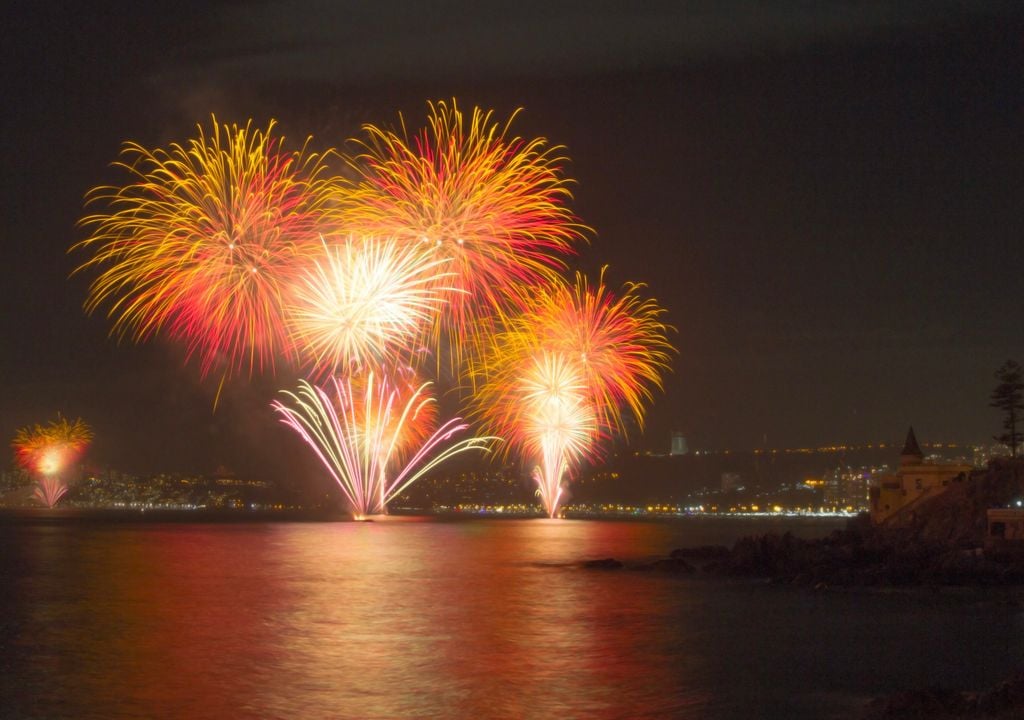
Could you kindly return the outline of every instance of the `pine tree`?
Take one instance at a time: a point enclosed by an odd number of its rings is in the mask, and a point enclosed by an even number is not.
[[[1009,446],[1012,457],[1016,457],[1016,451],[1021,442],[1022,434],[1017,431],[1017,422],[1024,410],[1024,382],[1022,382],[1022,369],[1020,364],[1013,360],[1009,360],[995,373],[995,377],[999,382],[990,396],[990,407],[1002,410],[1004,415],[1003,423],[1004,433],[994,437],[995,440]]]

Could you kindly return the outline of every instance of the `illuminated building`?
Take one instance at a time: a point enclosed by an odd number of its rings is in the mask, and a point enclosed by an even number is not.
[[[827,507],[863,509],[867,505],[869,472],[864,469],[856,469],[849,466],[839,466],[825,474],[823,481],[823,504]]]
[[[992,444],[984,446],[978,446],[973,448],[973,463],[975,467],[982,468],[988,465],[991,460],[1001,457],[1006,457],[1010,455],[1010,451],[1009,447],[1003,444]]]
[[[965,479],[974,467],[965,464],[926,462],[911,426],[908,432],[905,444],[900,457],[900,464],[895,473],[877,476],[869,490],[869,502],[871,518],[876,523],[898,524],[909,517],[912,510],[925,500],[944,493],[952,482]]]
[[[673,431],[671,437],[670,455],[675,456],[686,455],[688,452],[688,445],[684,434],[680,431]]]

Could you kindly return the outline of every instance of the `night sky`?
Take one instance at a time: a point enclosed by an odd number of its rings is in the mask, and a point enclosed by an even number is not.
[[[91,186],[124,178],[109,167],[126,138],[151,147],[189,139],[197,122],[278,119],[280,131],[297,143],[312,133],[316,147],[339,146],[365,122],[391,123],[400,111],[419,126],[428,100],[457,97],[461,105],[493,107],[501,118],[523,106],[513,131],[567,146],[577,214],[596,231],[577,264],[593,274],[607,263],[610,282],[644,281],[667,310],[679,356],[636,447],[666,449],[670,430],[683,429],[694,448],[743,448],[897,440],[911,423],[923,441],[981,442],[998,431],[998,414],[987,406],[995,369],[1011,356],[1024,362],[1024,250],[1024,13],[1020,3],[912,2],[883,3],[710,0],[703,2],[323,2],[113,4],[86,13],[82,3],[8,3],[2,21],[3,82],[0,301],[0,438],[61,411],[95,426],[94,461],[132,470],[212,470],[218,463],[261,476],[291,469],[298,449],[267,408],[288,377],[233,383],[213,413],[216,379],[202,383],[177,346],[157,340],[140,347],[108,337],[109,321],[81,311],[89,277],[67,277],[86,255],[66,253],[81,238],[82,197]]]

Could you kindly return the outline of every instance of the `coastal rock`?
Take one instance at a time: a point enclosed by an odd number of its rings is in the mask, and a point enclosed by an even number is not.
[[[898,692],[886,697],[874,700],[868,706],[865,716],[866,720],[893,720],[907,718],[934,719],[959,717],[969,710],[964,694],[936,688]]]
[[[981,692],[963,691],[950,691],[936,688],[923,690],[902,691],[870,701],[863,716],[867,720],[893,720],[905,718],[934,718],[938,720],[945,718],[1001,718],[1005,720],[1024,717],[1024,673],[1019,672],[1014,675]]]
[[[657,571],[677,573],[690,574],[694,572],[695,568],[682,558],[670,557],[670,558],[658,560],[651,564],[650,568]]]
[[[995,715],[1013,712],[1016,717],[1024,716],[1024,673],[1018,673],[977,695],[977,709],[980,714]]]
[[[730,555],[730,548],[720,545],[706,545],[688,548],[679,548],[672,551],[669,557],[672,559],[678,559],[690,561],[717,561],[727,559]]]
[[[584,561],[581,566],[587,569],[605,569],[609,570],[614,569],[619,569],[623,567],[623,563],[613,558],[602,558],[604,559],[599,559]]]
[[[700,562],[702,571],[711,574],[760,577],[779,583],[790,583],[816,588],[820,587],[941,585],[952,586],[997,586],[1024,585],[1024,557],[1018,554],[993,555],[982,550],[987,508],[1007,502],[1024,490],[1024,461],[994,461],[986,471],[981,471],[920,507],[899,526],[874,525],[866,513],[851,519],[845,528],[821,539],[808,540],[774,533],[741,538],[730,549],[715,545],[675,549],[669,559]]]

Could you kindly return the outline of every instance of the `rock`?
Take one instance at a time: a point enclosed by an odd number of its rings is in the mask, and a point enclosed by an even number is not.
[[[674,549],[668,559],[635,568],[690,573],[697,563],[705,573],[763,578],[779,583],[791,583],[813,588],[864,586],[957,585],[986,586],[1024,585],[1024,557],[1017,555],[998,556],[978,551],[985,537],[987,508],[1000,504],[1024,492],[1024,461],[1001,460],[959,482],[946,492],[921,504],[901,527],[875,526],[865,512],[851,519],[845,528],[820,539],[804,540],[789,533],[742,537],[730,548],[712,545]],[[613,568],[622,566],[609,558],[587,566]]]
[[[909,718],[932,719],[956,717],[967,710],[967,703],[962,693],[943,690],[938,688],[922,690],[903,691],[872,701],[869,705],[865,716],[871,720],[884,720]]]
[[[582,562],[582,567],[589,569],[619,569],[623,567],[623,563],[613,558],[605,558],[603,559],[590,560]]]
[[[729,564],[727,559],[725,560],[715,561],[701,565],[701,571],[705,573],[714,574],[726,574],[729,570]]]
[[[673,557],[666,559],[662,559],[654,562],[651,566],[652,569],[665,572],[682,573],[689,574],[694,572],[695,568],[687,562],[681,558]]]
[[[727,559],[730,555],[730,551],[728,547],[719,545],[707,545],[695,547],[674,549],[670,554],[670,558],[675,559],[702,561],[707,561]]]
[[[869,720],[893,720],[901,718],[990,718],[994,717],[1007,719],[1024,717],[1024,673],[1018,673],[988,689],[978,692],[972,691],[956,692],[933,688],[924,690],[902,691],[870,701],[863,716]]]

